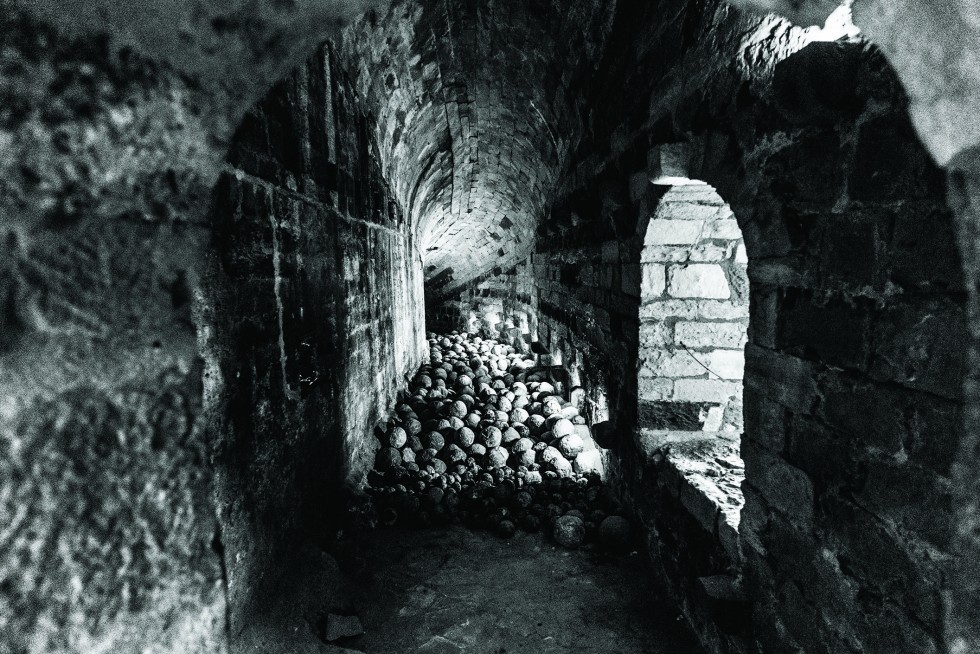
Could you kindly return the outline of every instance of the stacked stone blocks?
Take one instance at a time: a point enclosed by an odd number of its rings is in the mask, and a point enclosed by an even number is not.
[[[671,187],[660,201],[647,227],[641,259],[640,353],[638,390],[641,403],[641,424],[642,428],[741,431],[741,383],[744,367],[743,349],[747,338],[748,305],[745,246],[734,214],[712,187],[701,183]]]

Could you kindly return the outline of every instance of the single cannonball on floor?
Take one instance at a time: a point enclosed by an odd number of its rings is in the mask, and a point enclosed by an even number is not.
[[[496,447],[489,451],[487,458],[487,466],[491,468],[500,468],[506,465],[508,458],[508,454],[507,450],[501,447]]]
[[[444,454],[444,460],[448,463],[456,464],[466,460],[466,453],[458,446],[454,444],[447,447]]]
[[[555,522],[553,533],[556,542],[563,547],[571,549],[577,548],[583,543],[586,531],[584,522],[580,517],[567,515],[558,518]]]
[[[426,448],[432,449],[438,451],[442,449],[445,445],[445,440],[443,435],[438,431],[430,431],[424,435],[422,441]]]
[[[511,538],[516,532],[516,525],[510,520],[501,520],[497,527],[497,533],[504,538]]]
[[[489,426],[484,428],[481,434],[481,442],[489,449],[499,447],[502,441],[502,434],[501,430],[494,426]]]
[[[379,516],[379,521],[384,525],[390,527],[395,525],[398,521],[398,513],[393,507],[386,507],[381,512]]]
[[[620,516],[608,516],[600,523],[598,534],[600,543],[605,547],[613,551],[622,552],[628,550],[631,545],[631,527],[629,521]]]
[[[408,435],[406,431],[403,427],[395,425],[388,431],[387,438],[389,447],[399,449],[405,446],[408,439]]]
[[[564,457],[573,459],[584,450],[585,445],[583,439],[577,434],[570,434],[560,438],[558,448]]]
[[[459,446],[465,449],[470,447],[475,441],[475,434],[471,428],[464,426],[456,432],[456,441]]]
[[[561,438],[575,433],[574,427],[570,420],[559,418],[551,428],[551,430],[555,438]]]
[[[378,451],[375,461],[375,469],[382,471],[388,471],[401,465],[402,461],[402,454],[398,449],[391,447],[386,447]]]

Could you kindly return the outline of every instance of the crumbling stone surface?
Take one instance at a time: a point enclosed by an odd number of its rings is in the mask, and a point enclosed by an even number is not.
[[[102,39],[71,38],[5,4],[0,24],[3,109],[0,115],[0,496],[0,648],[9,651],[141,651],[149,641],[163,650],[222,651],[225,604],[218,533],[210,491],[211,472],[202,420],[201,373],[191,311],[197,264],[208,235],[200,220],[221,154],[209,145],[214,125],[201,113],[208,96],[177,72],[132,52],[119,52]]]
[[[0,92],[4,96],[0,122],[0,334],[0,513],[10,518],[0,533],[0,649],[15,651],[141,651],[222,652],[228,647],[227,558],[255,562],[234,531],[248,521],[232,510],[219,529],[216,506],[236,497],[225,477],[216,494],[202,385],[213,390],[218,370],[201,363],[197,329],[212,338],[218,323],[202,319],[200,282],[211,233],[206,214],[228,142],[240,117],[305,51],[318,27],[308,18],[327,15],[311,6],[288,11],[268,5],[217,8],[203,3],[149,3],[137,8],[109,3],[39,3],[4,4],[0,26]],[[248,595],[251,577],[237,577],[233,601]],[[275,538],[276,530],[253,522],[255,529]],[[232,458],[239,461],[254,453],[241,448]]]

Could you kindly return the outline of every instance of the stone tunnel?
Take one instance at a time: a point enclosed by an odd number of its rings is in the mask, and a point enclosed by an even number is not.
[[[634,652],[754,654],[980,654],[980,91],[980,6],[971,0],[256,0],[121,3],[2,0],[0,61],[0,654],[264,652]]]

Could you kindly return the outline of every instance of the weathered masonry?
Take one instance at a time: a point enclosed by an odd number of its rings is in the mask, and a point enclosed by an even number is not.
[[[520,425],[561,393],[535,438],[576,417],[622,513],[630,516],[654,578],[706,651],[767,654],[980,653],[980,304],[980,6],[972,0],[664,0],[655,3],[606,0],[325,0],[320,2],[153,0],[138,5],[7,0],[0,22],[0,653],[111,652],[344,651],[317,640],[317,620],[283,608],[339,593],[346,573],[326,551],[342,540],[349,500],[362,495],[379,454],[376,426],[407,419],[405,392],[440,402],[473,386],[473,401],[425,434],[466,419]],[[514,406],[520,365],[551,375]],[[437,351],[454,354],[445,379],[416,382]],[[462,361],[466,342],[491,363]],[[427,333],[477,333],[444,343]],[[582,451],[563,451],[572,467]]]

